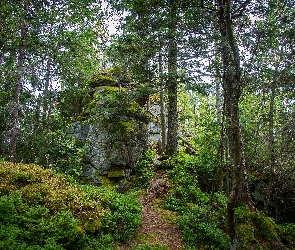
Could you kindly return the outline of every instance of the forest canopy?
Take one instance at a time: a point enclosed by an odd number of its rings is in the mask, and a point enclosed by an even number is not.
[[[250,216],[264,220],[262,212],[278,223],[295,223],[293,208],[295,204],[295,153],[295,58],[294,37],[295,15],[294,0],[275,1],[271,0],[191,0],[185,1],[169,0],[94,0],[23,0],[19,1],[5,0],[0,2],[0,162],[36,164],[63,174],[69,174],[78,181],[85,168],[87,150],[82,139],[69,134],[75,124],[95,124],[98,120],[105,123],[108,131],[121,131],[123,139],[139,136],[149,122],[153,121],[159,125],[160,138],[156,145],[149,146],[156,153],[152,155],[161,161],[161,166],[170,170],[173,182],[192,187],[192,194],[177,190],[170,191],[176,196],[170,196],[167,207],[172,210],[181,211],[178,198],[185,194],[196,198],[203,191],[206,195],[216,193],[224,195],[223,212],[226,222],[216,238],[229,237],[231,249],[237,249],[242,234],[250,230],[235,211],[248,207]],[[145,186],[144,181],[151,179],[153,174],[148,167],[152,160],[132,166],[138,182]],[[188,175],[187,179],[175,171],[178,169]],[[153,107],[158,107],[158,116],[152,113]],[[294,243],[285,240],[284,244],[294,247]],[[134,126],[135,119],[140,119],[140,126]],[[197,184],[190,180],[190,176],[195,176]],[[187,198],[186,204],[196,202]],[[137,152],[149,151],[144,147]],[[277,234],[274,241],[281,242]],[[18,195],[14,194],[13,199],[19,199]],[[186,215],[182,215],[183,226]],[[192,211],[198,210],[193,206]]]

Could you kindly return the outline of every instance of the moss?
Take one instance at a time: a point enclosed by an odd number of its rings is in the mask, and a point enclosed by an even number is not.
[[[148,233],[150,234],[145,234],[137,235],[135,238],[136,243],[137,241],[138,246],[131,249],[135,250],[167,250],[170,248],[162,244],[157,239],[157,233]]]
[[[94,232],[100,228],[101,228],[102,224],[101,219],[99,218],[95,218],[93,219],[83,220],[81,221],[81,225],[83,229],[90,232]]]
[[[129,121],[119,121],[115,123],[115,125],[116,129],[123,133],[128,134],[134,133],[136,129],[136,126],[135,121],[131,120],[127,120]]]
[[[125,176],[125,172],[124,169],[115,169],[113,170],[108,173],[108,177],[110,178],[114,178],[123,177]]]
[[[117,86],[118,88],[118,82],[114,79],[110,77],[103,73],[98,73],[91,77],[92,78],[88,81],[88,85],[92,88],[93,88],[101,86]]]
[[[107,175],[101,175],[99,176],[101,180],[102,186],[106,187],[111,190],[115,190],[116,187],[113,181],[109,178],[108,177]]]
[[[177,222],[178,214],[177,212],[173,212],[173,211],[160,208],[158,211],[160,212],[161,216],[161,222],[163,223],[176,224]]]
[[[149,122],[153,120],[154,118],[151,114],[147,113],[138,103],[134,101],[130,101],[129,105],[126,108],[126,114],[134,117],[143,122],[147,124]]]
[[[120,89],[118,88],[120,87],[106,86],[101,86],[96,89],[96,90],[93,94],[94,100],[95,102],[100,99],[101,99],[102,95],[103,96],[115,97]]]
[[[0,163],[0,168],[3,173],[5,181],[1,182],[0,189],[0,195],[11,193],[14,190],[18,190],[26,204],[30,206],[36,206],[41,205],[47,208],[52,214],[56,214],[60,211],[70,210],[74,217],[78,218],[78,223],[83,230],[87,231],[88,229],[84,227],[84,221],[92,221],[96,220],[92,226],[97,228],[98,222],[101,219],[105,212],[101,205],[99,200],[94,199],[84,199],[87,195],[75,181],[71,177],[64,175],[55,173],[54,171],[47,169],[46,170],[36,165],[3,163]]]
[[[255,249],[262,249],[259,245],[259,243],[255,237],[254,233],[255,231],[254,227],[250,224],[241,224],[237,226],[237,231],[239,239],[239,244],[241,249],[250,249],[248,250]]]
[[[277,227],[279,234],[279,235],[282,240],[286,245],[287,247],[291,249],[295,249],[295,223],[291,224],[291,223],[289,224],[282,224],[277,226]]]
[[[273,220],[262,213],[258,211],[254,212],[253,211],[250,215],[251,220],[254,226],[259,230],[259,234],[261,234],[264,239],[268,241],[280,241],[279,237],[276,231],[276,226]]]

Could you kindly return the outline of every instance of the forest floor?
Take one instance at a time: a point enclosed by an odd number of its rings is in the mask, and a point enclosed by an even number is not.
[[[171,211],[163,209],[163,202],[161,198],[168,192],[168,180],[167,173],[163,172],[158,172],[155,177],[151,179],[150,188],[146,190],[146,193],[139,198],[143,207],[142,216],[142,225],[136,233],[134,238],[120,247],[120,250],[131,250],[134,248],[146,246],[151,247],[148,249],[171,250],[179,250],[184,249],[183,241],[182,236],[176,221],[177,217],[177,214]]]

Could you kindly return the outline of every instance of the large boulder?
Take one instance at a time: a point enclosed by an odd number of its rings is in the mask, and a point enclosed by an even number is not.
[[[83,171],[80,177],[80,182],[96,185],[103,185],[118,189],[123,188],[135,167],[136,163],[140,158],[144,151],[148,150],[148,125],[151,121],[151,116],[135,101],[127,97],[128,93],[120,87],[108,86],[98,86],[93,93],[93,99],[89,106],[88,113],[91,118],[85,123],[79,122],[75,122],[69,132],[78,139],[84,140],[85,150],[85,156],[83,162]]]

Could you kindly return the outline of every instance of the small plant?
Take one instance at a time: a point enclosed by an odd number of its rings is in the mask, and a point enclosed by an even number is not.
[[[156,152],[152,150],[147,150],[141,157],[140,161],[137,162],[135,170],[136,170],[136,176],[135,178],[138,186],[143,188],[147,188],[151,179],[154,175],[154,170],[152,166],[152,165]]]

